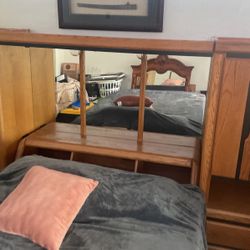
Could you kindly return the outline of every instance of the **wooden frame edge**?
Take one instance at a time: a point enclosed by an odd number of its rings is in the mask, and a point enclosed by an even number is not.
[[[218,111],[220,90],[221,90],[221,83],[223,74],[224,63],[226,56],[225,54],[215,53],[213,57],[211,66],[210,71],[210,77],[208,89],[208,97],[206,107],[205,118],[204,125],[205,123],[204,132],[202,143],[202,151],[200,181],[200,188],[204,192],[207,202],[208,200],[209,192],[211,180],[212,170],[212,161],[214,145],[214,139],[216,128],[217,115]]]
[[[211,56],[214,48],[214,41],[177,40],[144,39],[126,38],[98,37],[81,36],[71,35],[40,34],[40,33],[17,32],[1,31],[0,29],[0,44],[7,45],[38,47],[63,48],[83,50],[116,51],[122,52],[127,51],[134,53],[164,53],[189,54]]]

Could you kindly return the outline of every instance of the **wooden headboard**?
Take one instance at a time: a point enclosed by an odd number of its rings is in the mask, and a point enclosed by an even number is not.
[[[180,61],[179,60],[170,58],[166,55],[159,55],[158,57],[151,59],[150,58],[147,62],[147,72],[151,71],[155,71],[159,74],[163,74],[168,71],[171,71],[175,73],[184,78],[185,78],[185,88],[184,86],[185,91],[190,91],[193,89],[190,85],[190,80],[192,71],[194,67],[192,66],[187,66]],[[139,88],[140,86],[141,66],[142,65],[131,65],[133,71],[132,74],[132,81],[131,88]]]

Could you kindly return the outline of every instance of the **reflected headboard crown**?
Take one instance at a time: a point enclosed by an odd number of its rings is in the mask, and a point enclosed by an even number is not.
[[[158,57],[151,59],[150,58],[147,62],[147,72],[151,71],[155,71],[159,74],[163,74],[168,71],[171,71],[184,78],[185,80],[185,91],[190,91],[190,80],[192,71],[194,67],[192,66],[187,66],[183,63],[180,61],[176,59],[170,58],[166,55],[159,55]],[[140,86],[141,65],[131,65],[132,69],[132,81],[131,88],[139,88]]]

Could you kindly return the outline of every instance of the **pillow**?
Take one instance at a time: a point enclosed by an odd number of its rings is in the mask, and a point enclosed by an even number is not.
[[[119,106],[127,106],[131,107],[135,106],[139,106],[139,102],[140,98],[139,96],[123,96],[121,97],[120,97],[114,101],[114,105],[115,104]],[[151,99],[147,97],[145,97],[145,105],[146,107],[150,107],[153,103]]]
[[[185,84],[185,80],[177,79],[167,79],[161,84],[163,85],[178,86],[184,86]]]
[[[89,195],[95,188],[99,182],[90,179],[45,168],[41,166],[34,166],[26,173],[23,179],[13,192],[6,198],[0,206],[0,231],[25,237],[45,248],[51,250],[58,250],[71,224]]]

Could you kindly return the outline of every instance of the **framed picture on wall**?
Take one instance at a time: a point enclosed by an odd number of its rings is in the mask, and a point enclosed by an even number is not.
[[[163,28],[163,22],[164,0],[58,0],[59,27],[66,29],[80,29],[103,30],[132,31],[157,32],[161,32]]]

